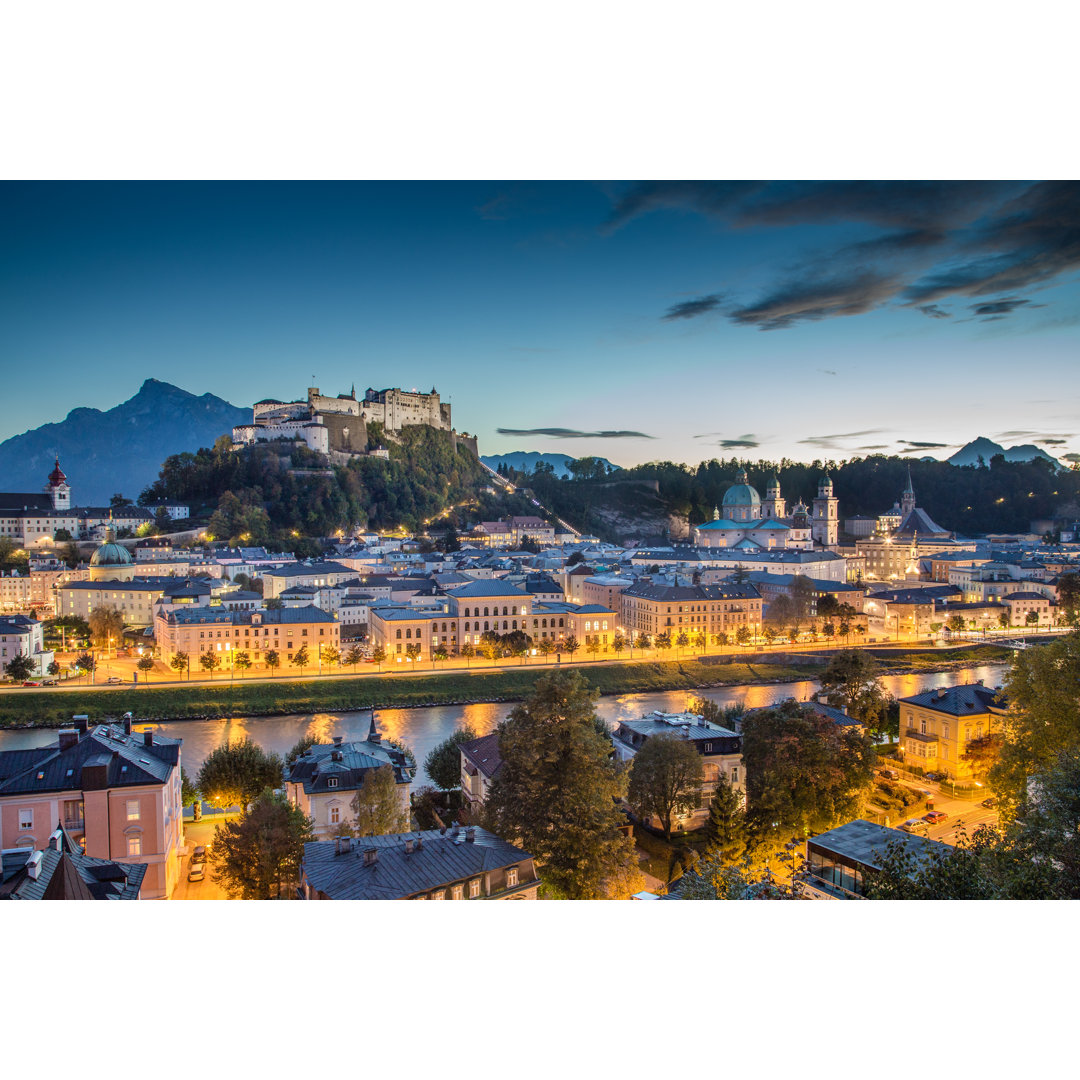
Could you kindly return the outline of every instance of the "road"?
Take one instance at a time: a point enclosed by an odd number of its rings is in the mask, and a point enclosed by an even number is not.
[[[217,820],[205,821],[196,823],[187,821],[184,826],[185,846],[186,854],[182,857],[180,879],[172,895],[172,900],[227,900],[228,896],[222,887],[212,880],[212,864],[207,862],[204,880],[200,882],[189,882],[188,877],[191,861],[191,853],[196,845],[208,846],[213,838]]]

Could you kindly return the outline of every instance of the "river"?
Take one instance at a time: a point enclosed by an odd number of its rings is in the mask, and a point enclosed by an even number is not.
[[[315,735],[327,741],[339,734],[347,741],[364,739],[369,731],[370,711],[221,720],[179,720],[148,725],[165,736],[183,739],[182,755],[186,773],[194,777],[207,755],[216,747],[247,736],[267,750],[284,756],[303,735]],[[751,709],[791,698],[806,700],[820,687],[816,681],[805,680],[769,685],[734,686],[695,691],[674,691],[605,696],[598,699],[597,712],[611,727],[623,720],[638,718],[654,710],[682,712],[692,698],[703,697],[724,705],[742,702]],[[429,751],[466,721],[481,735],[489,733],[513,706],[503,703],[378,710],[379,732],[405,742],[413,751],[420,766],[417,785],[429,782],[421,766]],[[899,699],[929,689],[982,680],[987,687],[1002,684],[1009,667],[1000,663],[947,672],[882,677],[884,689]],[[0,751],[47,745],[56,741],[55,729],[0,731]]]

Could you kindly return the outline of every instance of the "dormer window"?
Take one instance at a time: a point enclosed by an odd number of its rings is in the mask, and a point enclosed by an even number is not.
[[[327,778],[327,784],[328,788],[334,788],[338,787],[338,778],[334,777]]]
[[[516,887],[518,883],[518,867],[512,867],[507,870],[507,887],[509,888]]]

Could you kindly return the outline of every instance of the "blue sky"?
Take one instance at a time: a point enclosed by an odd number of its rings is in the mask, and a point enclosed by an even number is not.
[[[784,183],[102,183],[4,184],[0,189],[0,350],[10,403],[0,419],[0,439],[55,419],[80,405],[109,409],[151,376],[244,406],[264,396],[301,398],[311,381],[331,394],[370,386],[435,387],[453,404],[456,427],[478,434],[482,452],[533,450],[601,454],[624,466],[657,458],[696,462],[716,456],[839,458],[879,450],[943,456],[979,434],[1007,444],[1038,441],[1055,456],[1079,452],[1080,194],[1075,183]]]

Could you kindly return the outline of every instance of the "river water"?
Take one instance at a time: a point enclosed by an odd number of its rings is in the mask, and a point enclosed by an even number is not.
[[[165,736],[183,739],[182,755],[186,773],[193,776],[212,749],[246,737],[283,757],[303,735],[315,735],[327,741],[339,734],[347,741],[367,738],[371,713],[365,711],[201,721],[185,720],[146,725]],[[599,699],[596,712],[612,727],[623,720],[638,718],[656,709],[676,713],[687,708],[691,698],[703,697],[724,705],[743,703],[750,709],[789,699],[806,700],[820,688],[816,681],[805,680],[771,685],[734,686],[695,691],[675,691],[604,696]],[[429,782],[421,766],[429,751],[466,721],[481,735],[489,733],[513,706],[503,703],[378,710],[379,732],[401,740],[413,750],[419,766],[417,785]],[[899,698],[939,687],[982,680],[987,687],[1002,684],[1009,665],[986,665],[949,672],[885,677],[881,681],[886,691]],[[18,731],[0,731],[0,751],[47,745],[56,741],[56,730],[38,729]]]

